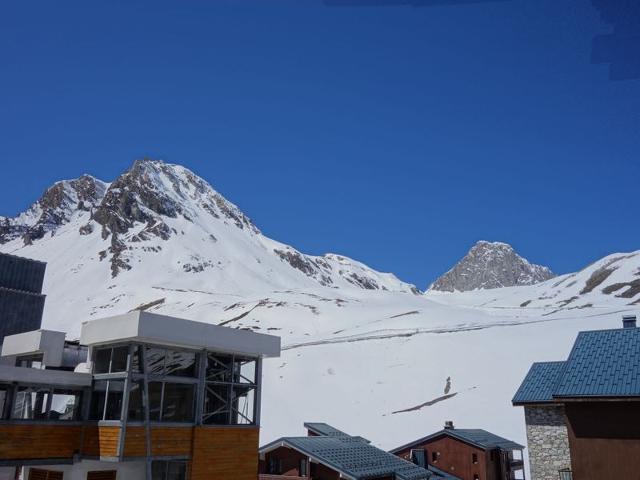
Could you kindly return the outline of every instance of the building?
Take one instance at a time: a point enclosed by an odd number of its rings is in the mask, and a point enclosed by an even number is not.
[[[450,421],[445,423],[445,428],[437,432],[392,450],[391,453],[431,469],[436,468],[462,480],[502,480],[525,479],[522,452],[524,446],[481,429],[457,429]]]
[[[535,480],[560,479],[592,480],[607,478],[637,478],[640,470],[640,369],[640,330],[636,325],[636,316],[624,316],[623,328],[606,330],[580,332],[566,361],[537,363],[532,366],[513,399],[513,405],[524,406],[531,472]]]
[[[0,477],[14,479],[16,470],[23,470],[25,480],[206,480],[220,478],[255,480],[258,473],[258,460],[262,358],[280,355],[280,341],[278,337],[143,312],[135,311],[128,314],[85,322],[82,326],[79,344],[65,342],[64,333],[42,330],[5,337],[1,355],[13,359],[13,366],[0,366]],[[83,363],[82,348],[87,348],[89,362]]]
[[[2,253],[0,253],[0,345],[5,336],[38,329],[41,325],[45,296],[41,294],[46,266],[45,263]]]
[[[417,480],[442,478],[429,471],[410,462],[388,453],[371,445],[369,441],[361,437],[354,437],[324,423],[304,423],[309,435],[298,437],[283,437],[260,448],[260,480],[336,480],[340,479],[359,480]]]

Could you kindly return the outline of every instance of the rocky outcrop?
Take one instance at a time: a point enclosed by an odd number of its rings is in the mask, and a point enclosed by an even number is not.
[[[469,251],[454,267],[438,279],[431,286],[429,290],[450,292],[459,291],[469,291],[479,289],[489,289],[514,286],[531,285],[547,280],[555,276],[548,267],[532,264],[522,257],[518,255],[510,245],[499,242],[478,241]]]

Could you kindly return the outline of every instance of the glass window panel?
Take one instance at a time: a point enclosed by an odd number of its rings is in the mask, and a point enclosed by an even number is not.
[[[3,386],[0,386],[0,419],[4,419],[4,417],[6,406],[8,395],[8,388]]]
[[[103,348],[95,350],[94,359],[94,364],[93,373],[98,374],[109,373],[109,369],[111,357],[111,348]]]
[[[82,396],[81,392],[76,392],[64,390],[54,390],[51,403],[51,409],[48,417],[53,420],[77,420],[79,417]]]
[[[124,386],[124,381],[120,380],[110,380],[109,382],[104,420],[121,420],[122,411]]]
[[[186,463],[182,462],[169,462],[167,476],[167,480],[186,480]]]
[[[163,385],[162,382],[149,382],[148,388],[149,390],[149,416],[151,421],[159,421],[160,419],[161,408],[162,390]]]
[[[144,421],[143,393],[144,387],[144,382],[140,381],[132,382],[131,386],[128,409],[128,419],[134,421]]]
[[[165,372],[166,375],[172,376],[195,377],[196,375],[196,359],[197,357],[195,352],[173,351],[167,351],[166,355]]]
[[[163,461],[152,461],[152,480],[166,480],[167,470],[167,462]]]
[[[147,373],[151,375],[164,375],[164,370],[165,356],[166,352],[164,349],[152,348],[147,348],[145,354],[146,352]]]
[[[95,381],[93,387],[91,399],[90,412],[90,420],[102,420],[103,416],[106,397],[107,381]]]
[[[134,373],[143,373],[142,354],[143,347],[138,345],[133,347],[133,353],[131,361],[131,371]]]
[[[229,424],[230,410],[229,400],[231,393],[231,386],[227,385],[207,384],[205,394],[203,421],[207,424],[219,424],[224,425]]]
[[[162,421],[171,422],[192,422],[193,418],[195,390],[195,386],[188,384],[165,383],[164,388],[164,394],[162,411]]]
[[[232,382],[233,360],[231,356],[208,354],[207,365],[206,380],[213,382]]]
[[[11,418],[18,419],[26,419],[35,420],[47,419],[48,415],[47,408],[47,404],[50,390],[44,389],[39,390],[28,387],[19,387],[15,400]]]
[[[125,372],[127,368],[127,362],[129,350],[129,346],[124,346],[120,347],[117,347],[113,349],[111,364],[111,373]]]
[[[234,383],[243,383],[256,384],[256,361],[252,359],[240,359],[236,358],[234,369]]]
[[[255,397],[255,387],[251,386],[243,386],[237,385],[233,387],[232,408],[232,424],[253,424],[255,419],[254,417]]]

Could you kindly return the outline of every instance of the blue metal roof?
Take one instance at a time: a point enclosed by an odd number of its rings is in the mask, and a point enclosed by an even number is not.
[[[421,444],[430,440],[444,435],[452,437],[486,450],[496,448],[507,450],[517,450],[524,449],[525,447],[513,441],[504,438],[482,429],[470,429],[446,428],[444,429],[400,447],[390,450],[393,454]]]
[[[554,397],[580,397],[587,396],[610,397],[640,396],[640,328],[621,328],[619,329],[580,332],[567,361],[565,369],[554,392]]]
[[[451,474],[432,465],[428,465],[428,470],[434,473],[436,475],[431,479],[434,480],[441,478],[448,480],[461,480],[460,478]]]
[[[392,454],[388,453],[369,444],[358,437],[342,436],[309,436],[307,437],[284,437],[261,448],[260,452],[265,453],[277,447],[281,444],[297,450],[345,476],[358,480],[371,479],[394,474],[398,480],[420,480],[432,478],[433,474],[427,470]]]
[[[527,403],[545,403],[553,401],[553,391],[559,381],[562,374],[565,362],[559,361],[557,362],[544,362],[534,363],[531,367],[524,380],[513,398],[512,403],[516,405]]]
[[[319,435],[324,436],[337,437],[346,436],[350,436],[342,431],[335,428],[328,424],[319,422],[305,422],[304,427],[313,432]]]

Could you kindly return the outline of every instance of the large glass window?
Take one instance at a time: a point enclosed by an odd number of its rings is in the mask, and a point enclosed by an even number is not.
[[[9,386],[5,385],[0,385],[0,420],[5,418],[9,397]]]
[[[94,364],[93,369],[93,373],[96,374],[117,373],[126,372],[129,349],[129,346],[121,346],[119,347],[113,347],[99,348],[95,350],[93,358]]]
[[[49,418],[53,420],[78,420],[80,416],[82,393],[68,390],[53,390],[51,404],[51,408],[49,414]]]
[[[90,418],[94,420],[120,420],[121,418],[124,393],[124,380],[111,380],[107,381],[98,381],[94,382],[90,412]]]
[[[187,468],[186,462],[178,461],[152,461],[152,480],[186,480],[187,476],[186,474]]]
[[[131,384],[129,396],[128,413],[128,419],[132,421],[144,421],[144,405],[143,401],[144,381],[136,381]]]
[[[195,400],[196,384],[177,383],[153,381],[149,383],[149,413],[151,421],[174,422],[184,422],[186,423],[194,421],[194,406]]]
[[[203,421],[207,424],[255,424],[257,363],[255,359],[208,353],[207,358],[206,385],[204,404]]]
[[[193,352],[170,350],[158,348],[146,348],[147,373],[150,375],[165,376],[195,377],[197,374],[196,362],[197,364],[197,354]]]
[[[15,419],[46,420],[48,416],[48,405],[50,392],[49,389],[41,389],[29,387],[19,387],[16,393],[11,417]]]

